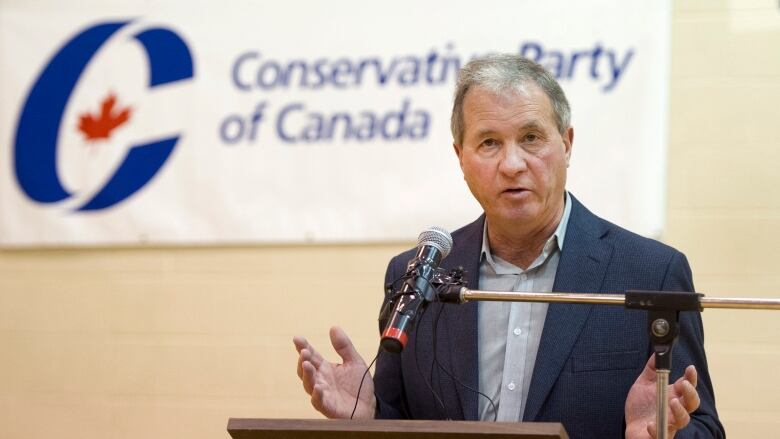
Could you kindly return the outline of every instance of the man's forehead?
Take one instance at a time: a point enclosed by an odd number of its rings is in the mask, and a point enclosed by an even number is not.
[[[498,87],[490,87],[479,85],[471,87],[467,92],[465,96],[465,100],[472,100],[477,96],[486,99],[498,101],[513,101],[519,99],[525,100],[546,95],[539,86],[532,82],[525,81],[514,84],[508,84]]]
[[[554,121],[554,113],[550,99],[538,85],[531,83],[525,83],[518,87],[508,87],[497,90],[493,90],[483,87],[475,87],[467,92],[464,100],[463,111],[464,122],[476,113],[489,112],[502,108],[509,108],[517,106],[536,106],[546,110],[547,116],[551,118],[550,121]]]
[[[481,86],[474,87],[468,90],[465,96],[462,109],[464,122],[472,111],[482,111],[500,107],[507,108],[524,105],[532,105],[548,109],[547,113],[555,120],[552,102],[548,95],[536,84],[532,82],[526,82],[515,85],[508,85],[502,88],[494,89]]]

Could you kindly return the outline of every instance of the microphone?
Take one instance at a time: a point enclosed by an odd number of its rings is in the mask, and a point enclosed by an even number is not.
[[[411,327],[418,312],[422,311],[429,302],[433,301],[437,293],[432,283],[440,261],[448,255],[452,248],[452,237],[445,229],[433,226],[425,230],[419,235],[416,255],[408,263],[406,276],[396,303],[389,302],[386,308],[387,312],[394,307],[391,317],[387,322],[382,334],[380,343],[383,349],[392,353],[398,353],[402,351],[408,340],[407,332]]]

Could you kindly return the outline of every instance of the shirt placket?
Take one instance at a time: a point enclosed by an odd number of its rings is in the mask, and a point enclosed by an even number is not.
[[[498,419],[506,421],[518,421],[521,415],[522,397],[526,363],[517,359],[524,358],[528,347],[529,325],[530,320],[531,304],[522,302],[512,302],[507,327],[507,339],[501,388]],[[533,279],[527,271],[516,275],[516,281],[512,289],[514,291],[531,291],[533,287]]]

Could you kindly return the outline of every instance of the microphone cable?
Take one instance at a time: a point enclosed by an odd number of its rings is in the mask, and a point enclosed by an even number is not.
[[[447,420],[451,420],[448,413],[447,407],[441,397],[437,394],[433,388],[433,377],[434,363],[431,364],[431,375],[429,381],[426,381],[425,376],[420,368],[418,342],[419,328],[422,323],[424,315],[428,308],[427,305],[420,314],[418,320],[417,326],[416,324],[414,341],[415,345],[415,363],[416,369],[421,379],[433,396],[436,402],[440,405],[444,412],[444,418]],[[434,360],[436,353],[436,346],[434,342],[433,350]],[[435,404],[434,404],[438,413],[440,408]]]
[[[371,362],[367,367],[361,379],[357,392],[356,398],[355,405],[352,412],[350,416],[350,420],[352,420],[356,411],[359,401],[360,393],[364,383],[365,378],[376,361],[381,350],[381,346],[375,356]]]
[[[367,367],[362,377],[357,391],[355,404],[352,411],[350,416],[350,420],[352,420],[356,411],[358,404],[359,406],[360,395],[365,379],[369,372],[371,368],[375,363],[377,361],[378,357],[382,350],[381,344],[375,356]],[[394,290],[394,286],[396,283],[409,277],[408,273],[405,273],[394,280],[388,284],[388,290],[390,291]],[[391,294],[386,294],[385,301],[389,301],[391,304],[401,294],[397,293],[393,293]],[[383,303],[383,308],[385,306]]]
[[[436,366],[460,386],[487,399],[493,410],[494,414],[494,422],[497,422],[497,407],[492,399],[484,393],[467,385],[454,376],[454,374],[450,373],[437,359],[435,347],[437,342],[437,332],[438,322],[445,308],[444,304],[443,302],[434,320],[432,337],[434,346],[433,361]]]

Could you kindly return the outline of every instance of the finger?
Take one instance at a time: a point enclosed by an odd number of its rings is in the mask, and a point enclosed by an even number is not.
[[[296,336],[292,339],[300,355],[304,350],[309,351],[310,356],[303,360],[310,360],[317,368],[324,359],[314,347],[304,337]]]
[[[673,398],[670,403],[670,408],[672,413],[672,417],[674,420],[673,425],[675,430],[681,429],[688,425],[690,421],[690,416],[681,402],[678,398]]]
[[[333,347],[341,358],[343,359],[344,363],[353,362],[359,362],[365,364],[365,363],[354,347],[351,341],[345,332],[339,327],[332,327],[330,331],[330,337]]]
[[[325,361],[323,357],[317,352],[310,348],[304,349],[300,351],[300,356],[303,361],[307,361],[311,363],[317,369],[319,369],[324,361]]]
[[[674,385],[676,393],[681,396],[680,397],[684,407],[688,413],[691,413],[699,407],[700,403],[700,398],[696,389],[690,381],[686,379],[680,378]]]
[[[314,365],[318,370],[325,359],[310,345],[305,349],[301,349],[301,357],[303,361],[307,361]]]
[[[322,358],[318,356],[317,357],[313,356],[311,352],[307,349],[302,349],[298,359],[298,367],[297,371],[299,378],[303,378],[303,363],[307,362],[312,365],[315,369],[315,371],[319,369],[322,363]]]
[[[309,394],[311,394],[315,385],[317,372],[314,366],[308,361],[304,361],[302,364],[302,377],[304,390]]]
[[[300,336],[294,336],[293,338],[293,342],[298,352],[299,352],[307,347],[308,347],[308,342],[304,337]]]
[[[303,374],[302,365],[303,360],[300,354],[302,350],[306,348],[308,344],[307,340],[303,337],[299,336],[293,336],[293,342],[299,355],[298,357],[296,370],[299,378],[302,378]]]
[[[311,394],[311,398],[310,400],[313,407],[321,413],[325,414],[327,416],[324,405],[323,401],[324,395],[323,389],[321,385],[316,385],[312,390]]]
[[[689,365],[686,369],[684,374],[686,379],[692,384],[694,388],[697,387],[698,375],[696,368],[693,365]]]

